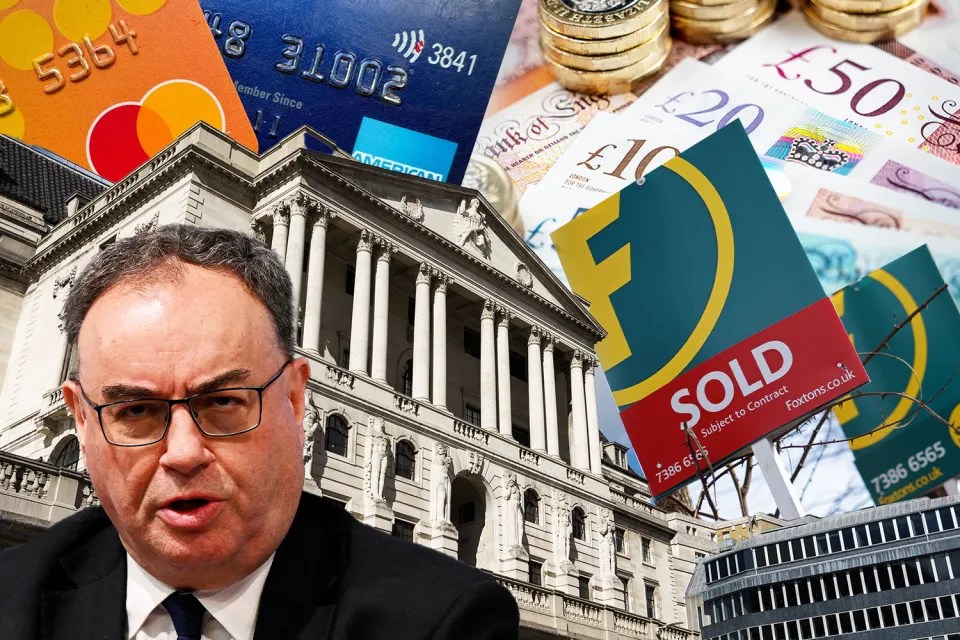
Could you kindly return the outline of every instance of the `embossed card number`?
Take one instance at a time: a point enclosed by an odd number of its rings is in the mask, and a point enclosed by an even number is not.
[[[283,47],[279,49],[280,60],[274,64],[274,69],[284,74],[299,75],[303,80],[318,84],[327,84],[337,89],[344,89],[352,85],[357,94],[366,97],[374,96],[384,103],[399,106],[401,102],[400,91],[407,86],[409,78],[407,70],[395,65],[385,66],[383,62],[374,58],[359,59],[356,53],[347,49],[340,49],[328,58],[325,43],[318,43],[312,47],[312,54],[304,55],[308,48],[304,37],[294,34],[284,34],[281,39]],[[222,50],[226,56],[239,59],[245,54],[247,42],[254,32],[252,26],[247,22],[236,20],[229,22],[226,32],[222,30],[223,18],[222,14],[205,10],[204,14],[215,40],[225,37]],[[262,114],[253,122],[256,131],[262,123]],[[473,56],[468,74],[472,72],[476,56]],[[271,129],[275,130],[279,120],[278,115]],[[451,61],[447,67],[454,63],[451,52]],[[437,61],[446,61],[442,57]]]
[[[15,108],[14,102],[10,96],[6,94],[6,87],[2,80],[0,80],[0,118],[10,113],[12,113]]]
[[[67,76],[70,82],[80,82],[91,74],[91,64],[98,69],[110,68],[116,62],[116,54],[109,44],[94,44],[88,36],[84,36],[81,43],[71,42],[56,50],[56,56],[65,60],[68,70],[77,69]],[[33,59],[33,67],[40,82],[52,81],[43,86],[44,93],[51,94],[57,92],[67,84],[63,73],[56,65],[46,68],[44,67],[57,59],[52,51]],[[139,48],[135,41],[137,33],[129,28],[125,20],[120,19],[116,25],[109,25],[109,31],[113,40],[116,45],[127,45],[132,55],[139,54]],[[4,113],[0,106],[0,116]]]

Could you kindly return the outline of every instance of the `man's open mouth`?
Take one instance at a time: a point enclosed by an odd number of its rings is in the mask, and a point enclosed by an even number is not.
[[[190,499],[186,500],[177,500],[170,503],[169,508],[181,513],[192,511],[201,507],[209,503],[210,501],[206,499]]]

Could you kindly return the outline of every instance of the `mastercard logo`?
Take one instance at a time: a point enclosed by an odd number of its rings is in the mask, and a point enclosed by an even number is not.
[[[88,133],[86,147],[88,162],[97,173],[106,179],[116,183],[171,143],[179,136],[198,122],[203,121],[221,131],[225,131],[225,116],[220,102],[207,88],[193,81],[178,79],[159,84],[150,89],[139,102],[118,103],[103,111],[94,121]]]

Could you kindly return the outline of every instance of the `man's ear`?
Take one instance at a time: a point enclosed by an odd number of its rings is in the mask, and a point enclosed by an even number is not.
[[[289,366],[291,370],[290,376],[289,399],[293,410],[296,423],[300,428],[301,437],[303,437],[302,425],[305,413],[305,403],[306,385],[310,375],[310,365],[308,360],[302,357],[298,357],[293,360]]]
[[[62,387],[63,397],[68,410],[69,414],[73,416],[81,449],[83,450],[85,446],[88,425],[87,420],[88,414],[85,410],[87,404],[81,395],[80,384],[72,380],[68,380],[63,383]]]

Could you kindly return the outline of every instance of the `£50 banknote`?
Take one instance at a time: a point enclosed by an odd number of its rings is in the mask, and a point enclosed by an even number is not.
[[[812,29],[795,11],[748,40],[717,62],[719,68],[731,73],[744,75],[757,82],[780,91],[814,107],[856,123],[879,134],[904,143],[957,164],[960,158],[960,87],[872,46],[846,43],[830,39]]]
[[[857,178],[928,201],[960,208],[960,197],[949,184],[954,180],[958,168],[933,156],[905,146],[869,130],[817,110],[740,77],[731,75],[694,60],[685,60],[618,116],[599,115],[580,135],[543,179],[543,184],[595,194],[591,205],[620,189],[714,131],[736,119],[742,123],[759,157],[779,162],[780,168],[770,176],[781,198],[790,193],[790,173],[797,167],[813,168],[828,173]]]

